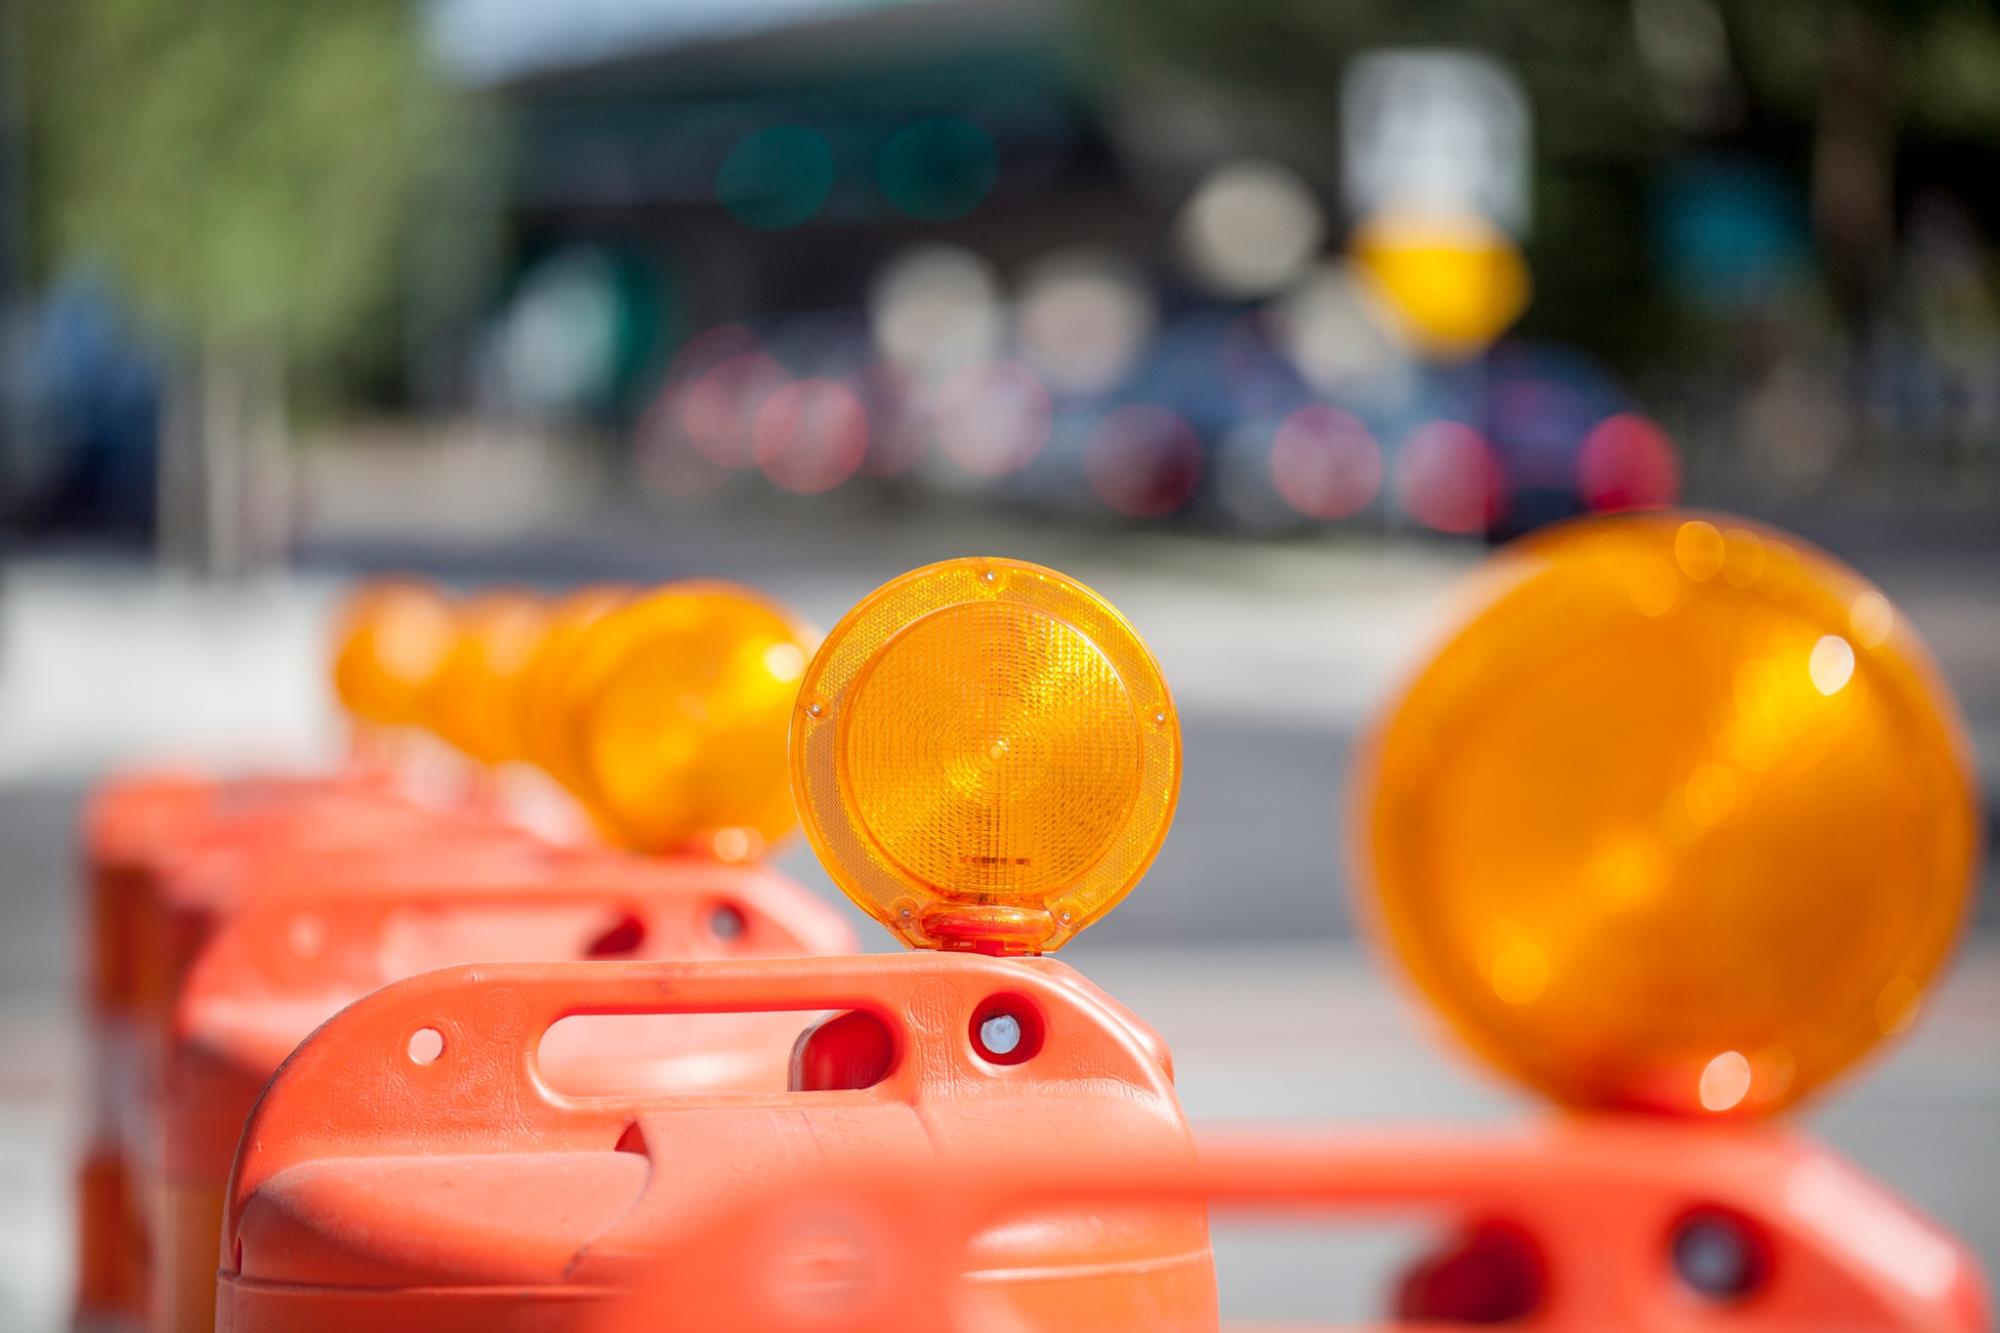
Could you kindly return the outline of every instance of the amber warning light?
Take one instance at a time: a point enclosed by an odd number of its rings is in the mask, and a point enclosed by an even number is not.
[[[1365,864],[1377,917],[1416,980],[1473,1046],[1497,1065],[1567,1104],[1713,1115],[1771,1112],[1801,1099],[1909,1025],[1965,918],[1979,843],[1967,745],[1954,703],[1916,635],[1878,588],[1801,541],[1733,518],[1671,513],[1582,521],[1516,545],[1496,561],[1460,631],[1419,674],[1376,733],[1362,781]]]
[[[1167,834],[1179,788],[1180,736],[1173,702],[1157,665],[1131,625],[1099,595],[1055,571],[1011,559],[963,558],[898,577],[863,600],[827,636],[802,679],[790,739],[793,786],[804,826],[823,864],[853,900],[911,946],[999,953],[1050,952],[1111,909],[1142,876]]]

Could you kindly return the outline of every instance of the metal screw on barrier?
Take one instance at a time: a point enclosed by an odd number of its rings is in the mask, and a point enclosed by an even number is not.
[[[1756,1246],[1740,1222],[1719,1214],[1701,1214],[1684,1220],[1673,1235],[1671,1250],[1674,1268],[1681,1281],[1694,1291],[1713,1300],[1734,1300],[1747,1294],[1757,1286],[1761,1276]]]
[[[991,1056],[1002,1057],[1010,1055],[1019,1048],[1022,1038],[1022,1028],[1019,1019],[1011,1013],[1001,1012],[985,1018],[979,1025],[978,1038],[982,1053]]]

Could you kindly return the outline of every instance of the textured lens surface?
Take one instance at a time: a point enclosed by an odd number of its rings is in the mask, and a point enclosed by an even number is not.
[[[1797,1100],[1909,1023],[1964,914],[1977,844],[1965,749],[1954,709],[1919,644],[1881,593],[1843,567],[1787,538],[1721,517],[1657,515],[1577,523],[1526,543],[1494,563],[1480,608],[1415,681],[1373,741],[1368,803],[1369,863],[1383,921],[1417,979],[1478,1050],[1564,1102],[1714,1114],[1766,1110]]]
[[[1035,901],[1077,879],[1113,844],[1133,805],[1141,774],[1140,724],[1124,686],[1105,655],[1071,626],[1029,607],[987,603],[944,609],[893,638],[850,698],[842,756],[860,824],[899,870],[942,893]]]
[[[829,870],[855,900],[910,943],[1036,951],[1055,947],[1114,905],[1150,864],[1170,821],[1179,775],[1179,729],[1163,680],[1136,634],[1103,599],[1054,572],[1012,561],[972,559],[921,569],[878,590],[835,628],[806,674],[791,735],[794,784],[808,831]]]

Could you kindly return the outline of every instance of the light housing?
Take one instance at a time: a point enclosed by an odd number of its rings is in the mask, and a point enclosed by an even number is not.
[[[454,639],[439,669],[425,690],[425,720],[434,732],[480,764],[496,765],[526,758],[525,742],[520,729],[519,691],[545,631],[545,607],[538,597],[523,589],[503,588],[486,591],[461,602],[454,612]]]
[[[517,720],[525,758],[571,792],[583,791],[587,781],[575,766],[575,750],[565,707],[564,682],[594,627],[634,596],[634,590],[621,584],[588,585],[565,594],[548,608],[541,640],[521,679],[517,702]]]
[[[334,690],[344,709],[357,720],[382,726],[415,726],[422,720],[425,691],[442,666],[456,636],[452,610],[444,594],[430,584],[412,579],[379,579],[360,585],[345,600],[338,618],[330,675]]]
[[[1110,910],[1144,873],[1167,835],[1179,787],[1180,745],[1177,712],[1157,665],[1131,625],[1099,595],[1053,570],[1004,558],[964,558],[928,566],[895,579],[865,598],[830,633],[804,675],[791,732],[792,780],[805,830],[828,871],[856,903],[911,946],[1017,953],[1049,952]]]
[[[813,632],[789,613],[746,587],[722,582],[687,582],[636,597],[591,626],[578,646],[559,693],[569,739],[568,765],[578,784],[577,793],[612,836],[635,850],[654,853],[695,852],[733,861],[757,858],[796,825],[786,766],[786,732],[801,673],[814,644]]]
[[[1727,516],[1659,513],[1577,521],[1516,544],[1494,559],[1458,632],[1418,673],[1365,747],[1360,783],[1364,867],[1376,916],[1421,988],[1473,1047],[1499,1067],[1565,1103],[1708,1114],[1767,1112],[1805,1097],[1908,1023],[1965,917],[1978,840],[1968,752],[1955,706],[1919,640],[1877,588],[1798,540]]]

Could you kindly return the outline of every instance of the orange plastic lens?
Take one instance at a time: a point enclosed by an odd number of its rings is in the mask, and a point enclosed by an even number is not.
[[[419,723],[424,692],[443,664],[456,636],[451,609],[443,595],[427,584],[403,579],[366,583],[349,597],[341,612],[331,673],[335,690],[344,708],[358,719],[391,727]]]
[[[618,839],[639,850],[662,852],[698,848],[733,861],[757,856],[796,825],[786,769],[786,729],[811,644],[810,632],[778,607],[746,589],[721,583],[690,584],[671,587],[626,605],[591,630],[564,682],[581,796]]]
[[[428,688],[427,719],[435,732],[469,756],[487,765],[525,759],[518,700],[521,683],[542,641],[545,614],[540,600],[520,590],[495,590],[466,601],[457,611],[455,638],[439,672]]]
[[[540,641],[520,683],[517,700],[519,730],[524,756],[572,792],[584,790],[586,779],[576,768],[565,696],[565,679],[582,653],[591,630],[632,596],[632,589],[614,585],[597,585],[581,588],[566,595],[549,610]]]
[[[999,559],[962,559],[914,571],[874,592],[835,628],[807,671],[792,732],[793,781],[808,834],[830,872],[856,902],[911,945],[1019,952],[1049,951],[1108,911],[1141,876],[1166,836],[1179,786],[1179,732],[1172,702],[1157,666],[1130,625],[1095,593],[1048,569]]]
[[[1715,1114],[1767,1111],[1804,1097],[1909,1022],[1962,921],[1978,849],[1963,728],[1925,650],[1882,594],[1844,567],[1792,539],[1725,517],[1662,514],[1576,522],[1520,544],[1494,561],[1478,611],[1414,681],[1374,738],[1363,783],[1371,875],[1382,920],[1416,979],[1465,1036],[1496,1064],[1567,1103]]]

